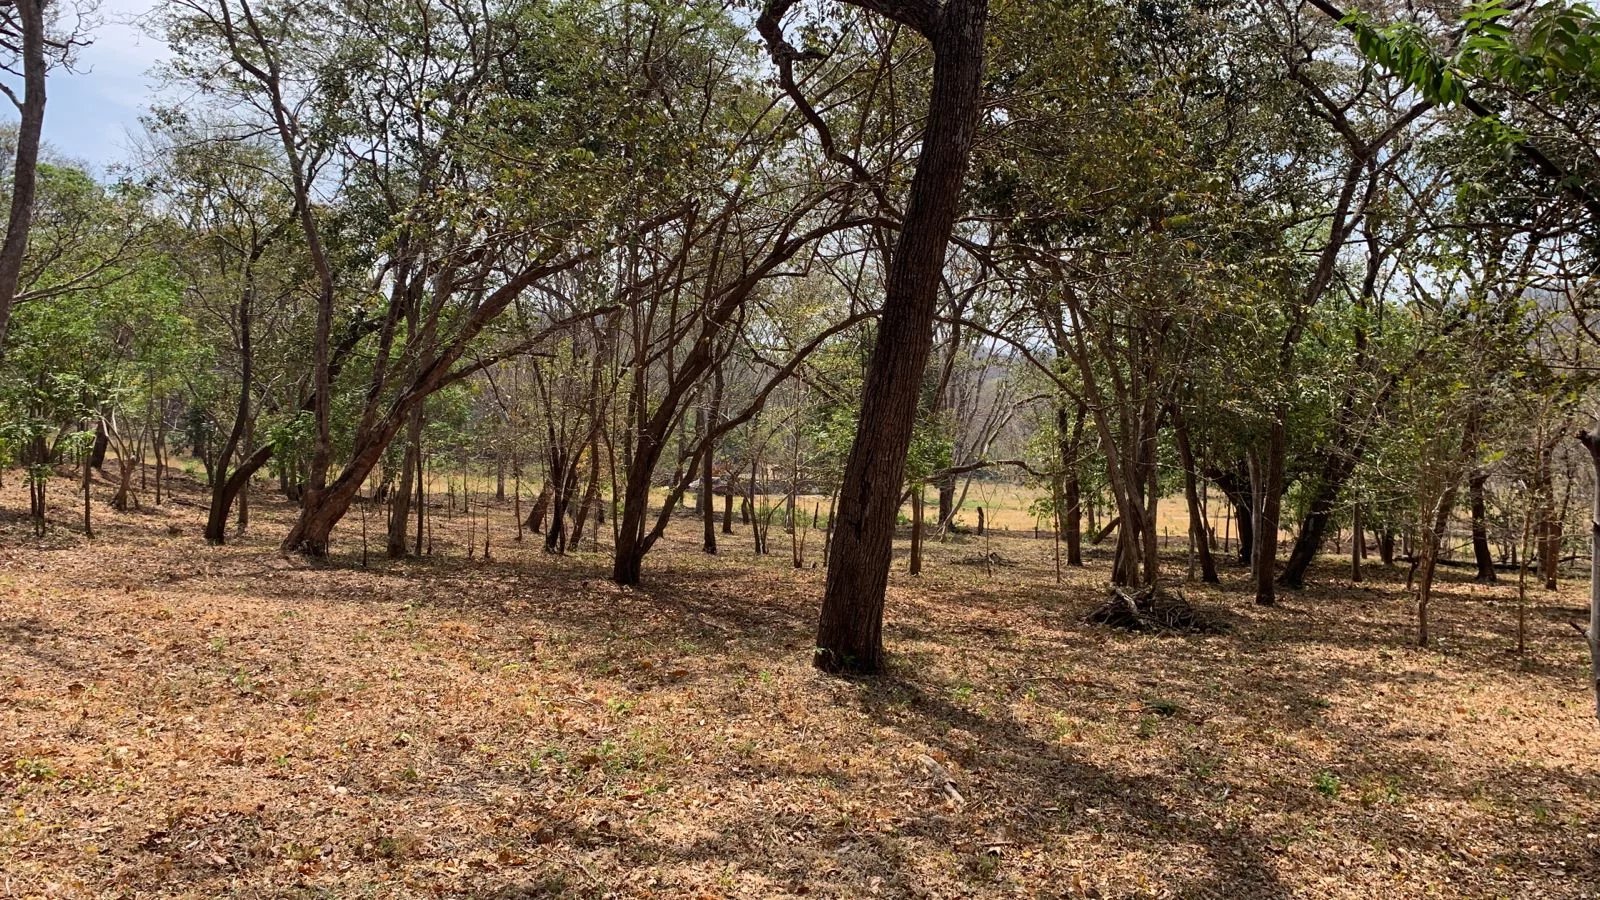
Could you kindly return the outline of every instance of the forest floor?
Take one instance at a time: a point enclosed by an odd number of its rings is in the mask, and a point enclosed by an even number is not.
[[[0,897],[944,897],[977,896],[1222,897],[1600,897],[1600,731],[1592,718],[1583,647],[1566,623],[1585,614],[1581,585],[1530,594],[1527,657],[1514,656],[1515,586],[1476,587],[1450,569],[1435,603],[1435,647],[1415,649],[1403,573],[1373,565],[1359,586],[1331,559],[1277,608],[1254,608],[1235,568],[1220,589],[1187,587],[1190,598],[1232,624],[1228,635],[1160,638],[1112,633],[1081,623],[1101,597],[1105,558],[1055,583],[1051,543],[1016,534],[930,543],[922,577],[894,576],[886,618],[893,673],[860,682],[820,676],[808,664],[822,570],[791,567],[786,538],[773,528],[774,556],[755,558],[743,527],[717,559],[698,553],[698,527],[686,520],[650,558],[641,589],[612,587],[603,553],[556,558],[512,541],[510,508],[493,507],[492,561],[465,558],[465,520],[438,511],[433,558],[359,564],[359,512],[338,532],[335,558],[321,566],[283,559],[274,551],[289,509],[262,498],[249,537],[222,549],[200,542],[201,491],[190,481],[162,508],[117,515],[97,502],[99,537],[84,540],[67,505],[47,538],[33,539],[16,474],[7,474],[0,507]]]

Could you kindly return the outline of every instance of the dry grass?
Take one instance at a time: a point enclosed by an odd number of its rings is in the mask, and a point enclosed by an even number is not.
[[[493,561],[465,560],[459,526],[439,516],[434,559],[358,566],[358,517],[337,535],[340,554],[325,567],[286,562],[273,552],[286,509],[260,502],[256,530],[236,547],[201,546],[199,495],[192,485],[158,512],[102,515],[102,537],[87,543],[66,523],[40,543],[17,516],[0,520],[0,787],[8,802],[0,832],[0,895],[144,897],[1075,896],[1130,897],[1580,897],[1600,895],[1600,741],[1583,678],[1584,650],[1564,623],[1582,612],[1578,589],[1536,595],[1528,659],[1508,655],[1514,593],[1449,580],[1436,604],[1436,649],[1408,647],[1410,611],[1393,571],[1355,588],[1326,569],[1321,584],[1267,611],[1249,606],[1236,569],[1222,590],[1191,590],[1191,598],[1233,622],[1229,636],[1159,639],[1106,633],[1079,623],[1099,595],[1105,559],[1055,585],[1049,543],[1014,534],[933,545],[923,578],[895,577],[887,611],[893,674],[859,683],[815,675],[808,659],[820,570],[793,570],[776,527],[773,557],[754,559],[741,532],[717,560],[696,552],[691,525],[649,559],[644,589],[610,587],[602,555],[552,558],[510,540],[510,511],[498,509]],[[10,476],[0,508],[24,506]],[[964,564],[987,549],[1012,565]]]

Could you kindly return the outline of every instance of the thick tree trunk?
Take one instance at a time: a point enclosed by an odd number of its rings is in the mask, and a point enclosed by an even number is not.
[[[100,422],[97,426],[90,456],[90,464],[93,469],[103,471],[105,461],[110,442],[109,437],[106,433],[104,423]]]
[[[1295,589],[1303,588],[1306,574],[1320,551],[1338,504],[1338,500],[1354,469],[1353,457],[1350,453],[1335,451],[1323,471],[1316,476],[1314,492],[1289,556],[1277,580],[1280,585]]]
[[[1473,474],[1469,483],[1469,497],[1472,519],[1471,531],[1476,571],[1475,580],[1479,583],[1494,583],[1498,580],[1488,539],[1486,519],[1485,485],[1488,475],[1480,470]]]
[[[543,534],[545,528],[544,521],[550,504],[551,486],[547,479],[542,485],[539,493],[531,505],[524,524],[528,531],[534,534]]]
[[[1082,555],[1082,510],[1080,481],[1075,474],[1070,474],[1063,480],[1062,499],[1061,537],[1066,544],[1068,565],[1078,567],[1084,566]]]
[[[823,671],[874,673],[883,669],[882,616],[891,558],[896,514],[924,371],[930,354],[937,293],[978,120],[988,0],[948,0],[934,10],[924,32],[934,46],[933,76],[921,151],[902,225],[887,271],[886,292],[875,345],[865,380],[860,426],[847,459],[816,642],[814,664]],[[906,3],[904,7],[925,10],[926,4]]]

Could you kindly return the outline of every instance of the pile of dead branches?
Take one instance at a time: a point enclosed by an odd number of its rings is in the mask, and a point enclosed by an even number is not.
[[[1215,634],[1227,631],[1224,624],[1196,610],[1180,592],[1151,587],[1132,589],[1113,587],[1106,601],[1089,614],[1087,622],[1127,631],[1150,633]]]

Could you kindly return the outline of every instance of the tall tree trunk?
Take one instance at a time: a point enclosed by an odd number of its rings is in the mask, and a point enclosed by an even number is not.
[[[1496,583],[1497,577],[1492,554],[1488,539],[1486,517],[1485,486],[1488,476],[1486,472],[1479,470],[1474,472],[1469,483],[1469,498],[1472,520],[1471,531],[1476,573],[1475,580],[1479,583]]]
[[[552,488],[550,482],[546,479],[530,507],[529,512],[524,524],[528,531],[534,534],[543,534],[545,528],[544,521],[549,507]]]
[[[1352,514],[1351,580],[1354,584],[1363,581],[1362,562],[1365,557],[1365,546],[1366,538],[1361,513],[1361,507],[1359,503],[1353,505]]]
[[[1082,558],[1082,495],[1078,458],[1087,410],[1087,405],[1079,401],[1072,426],[1068,426],[1069,415],[1065,403],[1058,403],[1056,408],[1058,445],[1062,474],[1059,501],[1059,521],[1062,540],[1066,543],[1068,565],[1080,567],[1084,565]]]
[[[600,512],[600,463],[599,446],[600,430],[598,426],[591,431],[587,454],[589,465],[585,488],[581,496],[581,500],[576,510],[570,544],[575,549],[579,549],[587,521],[591,513],[597,517],[593,527],[597,535],[604,516]]]
[[[1189,511],[1189,532],[1195,548],[1195,553],[1201,568],[1202,580],[1207,583],[1219,583],[1217,568],[1210,549],[1209,531],[1198,491],[1195,463],[1186,418],[1176,403],[1172,410],[1172,422],[1181,466],[1183,470],[1185,495]]]
[[[1084,566],[1082,555],[1082,517],[1081,486],[1078,476],[1074,473],[1070,473],[1063,478],[1061,504],[1062,502],[1061,536],[1066,545],[1068,565],[1078,567]]]
[[[1578,437],[1590,454],[1595,477],[1592,490],[1593,502],[1591,513],[1591,575],[1589,624],[1583,635],[1591,655],[1591,668],[1590,675],[1596,703],[1596,717],[1600,719],[1600,434],[1584,431]]]
[[[409,551],[408,531],[411,518],[411,507],[416,484],[414,480],[417,475],[423,423],[423,408],[420,404],[412,411],[407,424],[407,432],[398,488],[393,493],[386,537],[386,554],[393,559],[405,558]]]
[[[700,508],[703,526],[703,552],[714,555],[718,552],[717,539],[714,481],[714,469],[715,445],[713,443],[704,450],[700,476]],[[713,370],[713,388],[711,406],[707,416],[708,429],[704,432],[707,443],[712,442],[711,432],[717,429],[724,386],[721,365]]]
[[[1419,645],[1425,647],[1431,642],[1429,617],[1432,588],[1437,566],[1440,544],[1454,507],[1456,488],[1452,483],[1440,498],[1432,516],[1426,521],[1422,541],[1421,555],[1416,574],[1418,581],[1417,620]]]
[[[913,514],[911,524],[910,547],[908,573],[912,575],[920,575],[922,562],[922,538],[925,501],[923,494],[924,487],[919,484],[912,487],[911,498]]]
[[[0,247],[0,361],[4,360],[6,337],[23,267],[33,219],[37,181],[37,169],[46,102],[46,27],[45,0],[14,0],[22,36],[20,49],[23,87],[19,108],[20,120],[17,131],[15,157],[10,187],[11,201],[4,240]]]
[[[823,671],[873,673],[883,670],[882,617],[891,558],[896,514],[924,371],[931,351],[937,294],[978,121],[988,0],[949,0],[938,6],[917,2],[892,3],[887,8],[931,21],[914,21],[934,46],[933,76],[921,149],[903,222],[890,260],[876,342],[865,380],[860,424],[845,466],[838,512],[839,527],[833,539],[813,663]]]
[[[1276,602],[1275,587],[1275,571],[1279,535],[1286,449],[1285,427],[1280,414],[1271,425],[1263,459],[1257,466],[1261,469],[1256,500],[1259,510],[1254,527],[1255,546],[1253,553],[1253,568],[1255,587],[1255,603],[1259,605],[1272,605]]]

